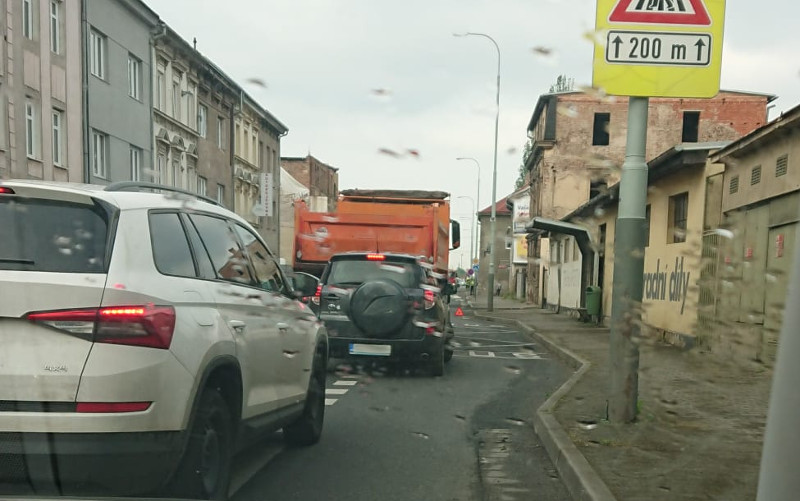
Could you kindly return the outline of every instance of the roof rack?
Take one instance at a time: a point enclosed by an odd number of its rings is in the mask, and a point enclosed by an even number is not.
[[[142,191],[148,189],[182,194],[194,197],[201,200],[224,208],[224,206],[219,202],[209,197],[202,195],[180,188],[165,186],[159,184],[153,183],[133,181],[123,181],[119,182],[115,182],[108,185],[104,188],[104,191]]]

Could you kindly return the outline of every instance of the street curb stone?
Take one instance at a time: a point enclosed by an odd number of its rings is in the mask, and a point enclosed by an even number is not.
[[[572,352],[560,346],[550,338],[519,320],[508,319],[475,312],[475,316],[489,321],[508,324],[520,327],[536,339],[563,362],[575,370],[572,376],[537,409],[534,419],[534,430],[542,441],[549,455],[572,497],[575,501],[616,501],[615,496],[580,452],[553,414],[557,404],[574,386],[591,367],[591,363]]]

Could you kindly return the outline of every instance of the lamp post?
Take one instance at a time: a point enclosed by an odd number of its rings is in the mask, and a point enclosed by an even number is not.
[[[493,303],[495,271],[495,263],[496,251],[495,247],[496,215],[496,196],[497,174],[497,153],[499,118],[500,82],[500,50],[498,45],[494,39],[486,34],[469,32],[464,34],[453,34],[458,37],[469,36],[478,36],[483,37],[492,42],[497,52],[496,105],[494,144],[494,154],[492,184],[492,197],[490,223],[490,255],[488,279],[487,311],[493,312]]]
[[[473,264],[471,264],[474,259],[473,250],[473,246],[477,238],[476,234],[475,213],[476,215],[475,206],[475,201],[472,197],[466,196],[458,196],[457,199],[469,199],[472,204],[472,211],[470,219],[471,225],[470,253],[470,263],[469,267],[471,268]]]
[[[469,157],[457,157],[456,160],[469,160],[475,163],[477,170],[477,184],[475,206],[476,209],[472,215],[474,222],[474,228],[477,232],[478,224],[478,217],[477,212],[480,208],[480,164],[475,158]],[[474,263],[474,261],[478,259],[479,253],[479,240],[477,234],[476,235],[474,245],[474,252],[471,248],[472,255],[471,259],[470,268]]]

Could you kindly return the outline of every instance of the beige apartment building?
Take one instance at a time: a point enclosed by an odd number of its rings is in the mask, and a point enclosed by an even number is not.
[[[80,2],[48,0],[5,0],[0,3],[0,27],[4,36],[0,38],[0,138],[0,178],[7,177],[81,182],[84,174],[82,134],[82,43]]]

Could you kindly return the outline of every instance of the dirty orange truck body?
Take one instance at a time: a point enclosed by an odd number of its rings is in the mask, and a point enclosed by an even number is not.
[[[449,250],[459,248],[460,230],[458,223],[450,220],[449,193],[434,191],[402,190],[342,190],[335,213],[311,212],[303,201],[295,202],[295,236],[293,258],[294,271],[301,271],[320,276],[331,255],[348,252],[403,253],[432,259],[433,268],[440,273],[446,273],[448,269]]]

